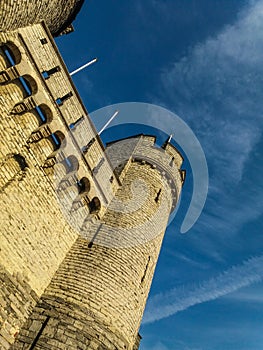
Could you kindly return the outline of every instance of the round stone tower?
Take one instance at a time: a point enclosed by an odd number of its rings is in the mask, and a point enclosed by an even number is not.
[[[40,23],[43,19],[46,23],[53,36],[57,36],[67,29],[75,19],[85,0],[39,0],[35,1],[27,0],[1,0],[0,19],[0,31],[10,31],[33,24]]]
[[[89,231],[87,235],[90,239],[79,237],[67,255],[29,318],[24,325],[12,349],[46,349],[53,350],[62,349],[75,350],[79,349],[100,350],[138,350],[138,333],[168,219],[178,200],[184,178],[181,171],[182,158],[176,149],[167,141],[162,148],[155,147],[155,137],[141,135],[131,139],[122,141],[109,152],[115,164],[120,164],[115,169],[119,176],[121,184],[109,206],[100,220],[90,220],[82,232]],[[126,157],[125,151],[128,146],[130,157],[123,162]]]

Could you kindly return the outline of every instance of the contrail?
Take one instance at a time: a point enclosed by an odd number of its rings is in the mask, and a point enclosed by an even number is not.
[[[216,299],[219,297],[235,291],[241,288],[262,280],[263,278],[263,255],[261,256],[251,258],[245,261],[241,265],[234,266],[220,274],[215,278],[211,278],[203,282],[198,285],[186,286],[172,289],[167,292],[158,294],[150,299],[147,305],[143,320],[143,324],[151,323],[164,318],[168,317],[195,305],[208,301]]]

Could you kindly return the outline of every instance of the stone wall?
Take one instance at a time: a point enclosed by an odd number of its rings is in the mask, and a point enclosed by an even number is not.
[[[12,349],[16,350],[25,348],[33,345],[38,349],[78,349],[101,350],[105,349],[120,350],[126,349],[131,350],[138,346],[138,332],[153,276],[169,214],[173,204],[171,185],[162,172],[150,163],[135,159],[127,165],[122,184],[115,197],[125,204],[126,211],[116,211],[114,206],[108,208],[98,225],[92,225],[88,228],[97,236],[92,243],[80,237],[72,247],[28,320],[21,331],[17,341]],[[141,136],[137,152],[150,155],[149,152],[152,148],[152,138]],[[134,199],[132,193],[132,187],[137,180],[143,181],[147,188],[147,198],[143,192],[137,193]],[[130,245],[126,247],[118,247],[118,239],[121,234],[126,235],[125,239]],[[156,223],[152,219],[160,206],[163,212]],[[160,149],[155,148],[156,154],[152,157],[158,159],[158,152],[163,155]],[[158,230],[156,236],[151,237],[155,224]],[[181,178],[177,167],[174,171]],[[179,192],[182,184],[177,182]],[[102,246],[104,237],[107,246]],[[146,227],[150,229],[148,233]],[[110,236],[110,240],[105,239]],[[34,328],[37,323],[38,327]]]
[[[138,332],[170,211],[176,205],[183,181],[179,168],[183,159],[170,144],[164,145],[163,150],[154,147],[154,137],[140,136],[107,154],[89,117],[46,25],[42,23],[7,33],[0,33],[0,148],[1,246],[0,250],[1,282],[0,344],[4,350],[11,349],[89,349],[93,350],[122,349],[132,350],[138,348]],[[109,160],[110,156],[121,163],[116,171]],[[80,237],[75,229],[80,227],[85,238]],[[116,200],[111,196],[116,192]],[[99,204],[94,210],[94,202]]]
[[[40,297],[79,234],[67,222],[61,210],[61,205],[56,197],[63,191],[72,195],[70,205],[76,197],[79,204],[79,218],[90,214],[89,204],[94,196],[101,197],[102,205],[105,195],[93,179],[92,170],[100,161],[103,147],[92,124],[53,41],[44,23],[9,33],[0,33],[0,113],[1,117],[0,128],[0,165],[1,229],[0,261],[2,276],[5,305],[15,305],[12,313],[4,313],[0,319],[0,330],[5,329],[5,325],[20,327],[22,322],[26,319],[36,299],[30,299],[30,308],[25,307],[27,297],[21,300],[16,297],[26,281],[27,289],[25,296],[31,293]],[[81,116],[85,118],[87,140],[74,140],[74,136],[68,139],[68,143],[75,143],[75,147],[79,149],[90,140],[94,138],[93,148],[86,157],[79,157],[75,169],[67,169],[65,161],[72,149],[64,147],[64,141],[70,133],[70,124],[74,124]],[[88,185],[83,194],[79,194],[78,181],[86,177]],[[6,349],[12,338],[8,337],[6,331],[0,332],[0,337]],[[112,176],[111,166],[106,160],[103,165],[103,172]],[[60,68],[46,79],[42,73],[55,67]],[[71,91],[72,95],[60,105],[56,100]],[[46,120],[42,121],[37,110],[38,106],[42,112]],[[117,186],[117,179],[113,176],[111,187]],[[58,147],[52,137],[55,133],[60,144]],[[15,280],[19,274],[20,278],[11,286],[10,280]],[[8,59],[7,50],[12,57]],[[58,192],[58,185],[63,189]]]
[[[0,31],[8,31],[13,30],[30,25],[38,23],[44,19],[52,34],[57,35],[64,31],[72,22],[75,18],[84,2],[83,0],[52,0],[48,1],[42,0],[33,1],[27,0],[21,0],[17,1],[11,0],[1,0],[0,17]]]

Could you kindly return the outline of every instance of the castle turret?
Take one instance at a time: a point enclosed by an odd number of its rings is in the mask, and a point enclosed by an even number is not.
[[[113,163],[119,163],[119,176],[122,183],[114,199],[99,222],[93,221],[87,229],[91,235],[89,240],[79,237],[60,266],[54,277],[38,303],[31,316],[25,324],[13,349],[23,349],[26,343],[29,349],[46,349],[78,349],[101,350],[105,349],[132,350],[138,348],[138,332],[166,227],[170,212],[175,206],[181,191],[182,181],[179,168],[182,162],[181,155],[169,144],[169,152],[154,146],[154,137],[141,135],[135,138],[125,139],[112,145],[112,150],[108,153],[114,156]],[[121,160],[126,158],[125,152],[130,153],[131,148],[133,151],[123,164]]]
[[[27,0],[20,0],[16,1],[10,0],[1,0],[0,17],[0,31],[9,31],[45,21],[53,36],[57,36],[63,32],[68,32],[72,23],[80,10],[85,0],[52,0],[48,1],[42,0],[33,1]]]

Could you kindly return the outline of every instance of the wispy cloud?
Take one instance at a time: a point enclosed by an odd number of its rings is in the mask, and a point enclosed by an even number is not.
[[[257,174],[262,172],[262,163],[256,162],[252,163],[248,174],[248,164],[254,156],[256,148],[262,138],[263,121],[262,117],[263,85],[263,0],[249,2],[245,9],[240,12],[235,22],[231,25],[226,26],[220,33],[191,48],[186,56],[164,68],[161,77],[160,91],[154,102],[160,103],[171,109],[181,117],[192,127],[203,147],[208,161],[210,184],[207,210],[203,215],[199,231],[220,231],[222,236],[235,234],[246,223],[259,217],[262,213],[262,203],[263,189],[262,182],[257,180]]]
[[[154,350],[169,350],[163,343],[159,342],[151,349]]]
[[[216,299],[222,296],[233,292],[241,288],[262,280],[263,278],[263,256],[254,257],[246,261],[239,265],[230,268],[214,278],[211,278],[197,285],[189,286],[184,286],[172,289],[167,292],[159,294],[149,299],[143,321],[144,324],[153,322],[170,316],[187,309],[192,306]]]
[[[233,294],[226,295],[224,298],[226,301],[228,300],[232,302],[239,302],[243,303],[246,302],[250,304],[263,304],[263,299],[262,290],[257,290],[257,288],[254,288],[250,291],[245,290],[241,290]],[[262,306],[263,305],[259,306],[262,307]]]
[[[203,43],[197,45],[184,57],[163,71],[161,79],[162,83],[162,92],[161,97],[164,102],[172,108],[190,124],[198,134],[204,146],[207,146],[207,156],[217,165],[229,170],[228,181],[236,182],[241,179],[244,166],[253,147],[258,142],[263,124],[262,119],[262,108],[263,92],[262,88],[263,78],[263,67],[262,63],[263,51],[263,1],[257,1],[241,12],[235,24],[228,26],[214,38],[210,38]]]

